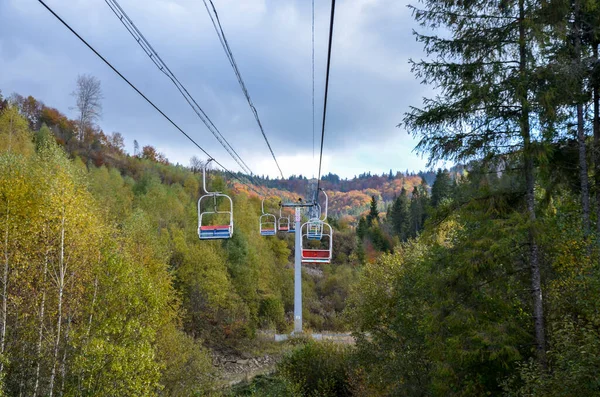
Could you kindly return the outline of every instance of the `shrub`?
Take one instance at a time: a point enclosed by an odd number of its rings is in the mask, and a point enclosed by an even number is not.
[[[338,397],[351,396],[349,380],[349,370],[348,366],[349,350],[347,346],[330,343],[310,341],[303,346],[286,355],[279,365],[279,371],[281,376],[297,386],[302,396],[310,397],[315,396],[325,397],[332,396]]]
[[[259,317],[261,320],[261,326],[264,328],[274,328],[280,332],[285,326],[285,318],[284,307],[280,299],[273,296],[266,296],[260,301],[259,312]]]

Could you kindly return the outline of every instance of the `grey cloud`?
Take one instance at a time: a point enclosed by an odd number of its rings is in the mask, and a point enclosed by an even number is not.
[[[332,65],[326,140],[325,147],[332,155],[332,168],[335,172],[335,153],[346,155],[366,140],[378,140],[382,146],[402,132],[395,128],[410,104],[418,104],[424,91],[409,72],[408,57],[419,57],[420,47],[410,35],[414,25],[404,3],[391,0],[338,0]],[[136,138],[141,144],[150,144],[173,153],[176,161],[187,162],[187,153],[193,153],[188,142],[155,112],[35,1],[3,0],[0,4],[0,90],[33,95],[66,113],[72,104],[71,92],[77,73],[92,73],[102,80],[105,97],[102,125],[106,130],[123,132],[129,144]],[[251,95],[276,153],[282,156],[312,152],[310,49],[310,2],[297,0],[215,0],[227,35]],[[201,0],[120,0],[123,7],[240,154],[250,163],[257,162],[269,154],[213,30]],[[48,0],[49,4],[168,114],[215,156],[231,167],[235,165],[196,117],[165,76],[158,71],[125,30],[102,0]],[[317,42],[316,123],[319,134],[322,109],[329,2],[317,2],[316,35]],[[303,173],[300,168],[286,173]]]

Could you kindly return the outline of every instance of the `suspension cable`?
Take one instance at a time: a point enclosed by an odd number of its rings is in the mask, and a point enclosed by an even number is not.
[[[212,10],[209,7],[206,0],[203,0],[204,4],[209,15],[215,30],[228,59],[233,69],[243,93],[245,96],[269,150],[276,164],[282,179],[285,179],[282,171],[267,137],[260,119],[256,108],[253,103],[244,81],[226,37],[215,6],[212,0],[209,0]]]
[[[314,0],[312,0],[312,140],[313,162],[315,158],[315,4]]]
[[[321,172],[323,151],[325,132],[326,117],[327,107],[328,93],[330,70],[331,59],[332,43],[334,24],[335,6],[335,0],[332,0],[330,23],[330,27],[328,47],[328,52],[326,74],[325,92],[324,103],[321,143],[320,152],[319,167],[317,185],[317,195],[320,187]]]
[[[250,175],[254,175],[251,170],[225,138],[205,112],[176,76],[169,68],[152,46],[119,4],[117,0],[105,0],[106,3],[143,50],[158,68],[162,72],[170,79],[197,115],[213,135],[229,154],[238,164],[243,171]]]
[[[263,195],[236,175],[215,159],[178,125],[132,83],[120,72],[105,58],[81,36],[64,20],[42,0],[37,0],[56,18],[84,44],[108,66],[138,94],[160,114],[181,133],[208,157],[213,159],[223,170],[233,178],[237,180],[241,183],[247,186],[258,195]]]

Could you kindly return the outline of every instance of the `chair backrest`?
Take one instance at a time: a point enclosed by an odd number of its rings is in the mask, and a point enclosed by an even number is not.
[[[305,223],[302,227],[302,240],[301,263],[317,263],[324,264],[331,263],[333,243],[333,231],[330,225],[321,221],[320,229],[321,235],[319,239],[311,238],[309,226],[312,220]],[[308,247],[310,241],[314,241],[316,240],[321,241],[321,247],[316,248]],[[322,247],[324,242],[326,246]]]
[[[271,214],[262,214],[259,219],[259,231],[262,236],[271,236],[276,235],[277,227],[277,221],[275,215]]]
[[[306,235],[309,240],[321,240],[323,234],[323,230],[324,222],[319,219],[314,218],[306,222],[303,226],[303,234],[304,232],[304,225],[306,225]]]
[[[215,192],[202,196],[198,201],[198,234],[200,239],[218,239],[231,238],[233,234],[233,227],[234,223],[233,214],[233,204],[231,198],[227,195]],[[217,225],[208,224],[207,218],[223,214],[221,215],[227,215],[228,221]],[[219,210],[217,204],[217,198],[221,197],[230,204],[226,210]],[[211,198],[213,199],[213,210],[202,210],[202,202]]]
[[[283,217],[281,215],[278,221],[278,230],[288,232],[290,228],[290,221],[289,216],[287,217]]]

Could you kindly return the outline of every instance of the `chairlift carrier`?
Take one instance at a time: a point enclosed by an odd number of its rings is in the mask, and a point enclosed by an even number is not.
[[[314,249],[304,248],[304,241],[302,249],[301,258],[302,263],[319,263],[326,264],[331,263],[332,255],[332,243],[333,231],[330,225],[325,222],[327,220],[328,198],[324,190],[320,189],[325,196],[325,207],[324,218],[313,218],[304,224],[303,224],[301,229],[302,235],[302,240],[306,240],[321,241],[325,236],[325,239],[328,243],[328,249]],[[315,203],[315,207],[318,208],[319,216],[321,212],[320,204]]]
[[[278,231],[283,232],[295,233],[295,229],[292,228],[292,222],[290,221],[290,217],[289,215],[284,217],[282,213],[282,208],[283,208],[280,204],[280,214],[278,222]]]
[[[277,224],[277,220],[275,215],[268,213],[264,212],[264,198],[261,204],[261,208],[262,214],[259,219],[259,231],[262,236],[272,236],[276,235]]]
[[[199,198],[198,203],[198,235],[201,240],[220,239],[228,239],[232,237],[233,233],[233,203],[231,198],[227,195],[220,192],[209,192],[206,186],[206,180],[207,166],[214,159],[210,159],[204,164],[203,171],[203,190],[207,193]],[[206,218],[220,214],[224,214],[229,216],[229,224],[209,225],[206,222]],[[224,198],[229,202],[229,210],[219,211],[217,207],[217,198],[221,197]],[[211,197],[213,200],[213,210],[202,211],[202,201],[208,201]]]
[[[321,219],[321,207],[319,203],[315,201],[314,209],[316,209],[315,213],[319,215],[310,219],[307,223],[307,231],[306,236],[308,240],[321,240],[323,236],[323,230],[325,225],[329,226],[324,222],[327,220],[328,202],[328,197],[323,189],[319,189],[325,196],[325,209],[323,219]],[[317,193],[317,199],[318,197],[318,191]]]
[[[321,229],[321,237],[320,241],[326,240],[328,248],[321,248],[315,249],[302,247],[301,256],[301,262],[307,264],[311,263],[322,264],[327,264],[331,263],[332,255],[333,231],[330,225],[321,221],[322,222]],[[307,221],[302,227],[302,236],[303,242],[310,240],[309,235],[309,227],[312,221]]]

